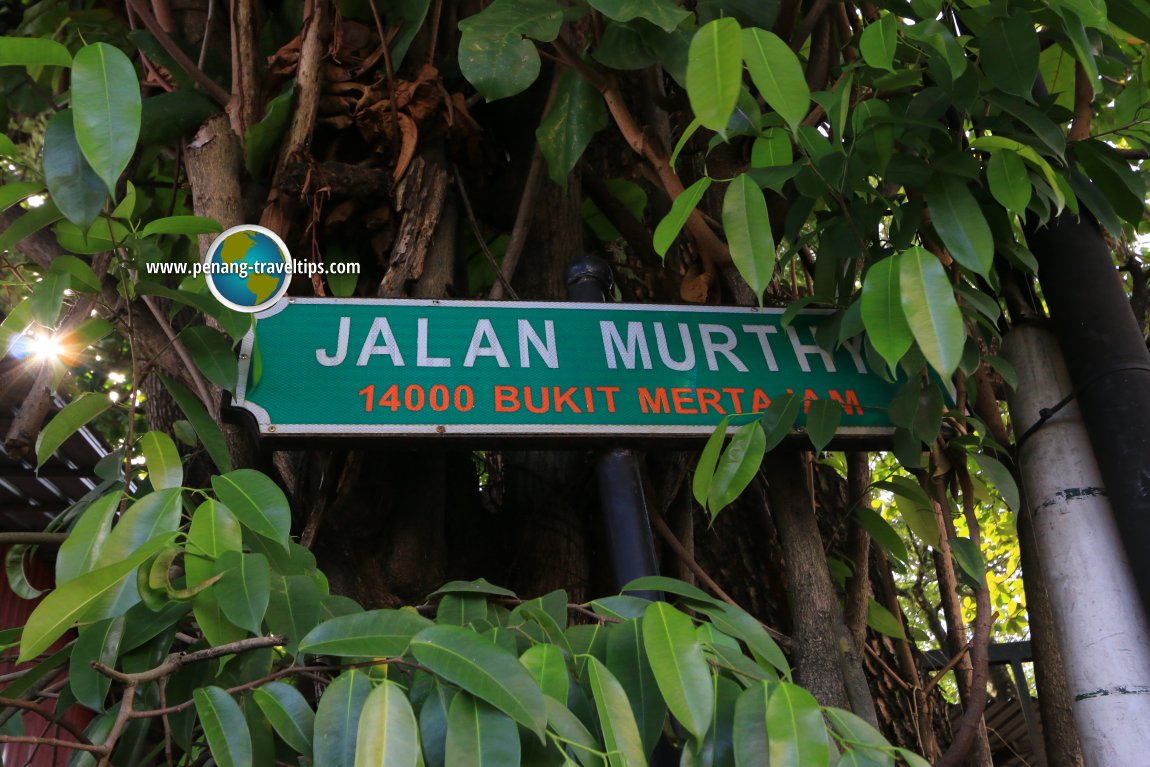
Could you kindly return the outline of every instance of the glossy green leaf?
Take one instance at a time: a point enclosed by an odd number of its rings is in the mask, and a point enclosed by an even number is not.
[[[865,506],[860,505],[855,510],[856,520],[861,527],[868,532],[890,557],[905,564],[909,562],[909,555],[905,543],[894,528],[881,516],[873,510]]]
[[[560,78],[555,98],[549,111],[536,130],[536,138],[539,149],[547,161],[551,180],[566,189],[568,176],[579,160],[595,133],[606,125],[607,115],[603,100],[596,88],[573,69],[568,69]]]
[[[416,660],[433,672],[501,710],[541,738],[546,722],[542,693],[526,668],[519,663],[518,659],[490,641],[466,629],[452,626],[435,626],[423,630],[411,640],[410,649]]]
[[[979,453],[970,453],[972,457],[978,466],[981,472],[989,478],[1009,508],[1016,511],[1020,509],[1020,495],[1013,474],[999,461],[991,456]]]
[[[270,599],[271,573],[268,561],[262,554],[225,551],[218,560],[218,567],[223,576],[213,590],[225,617],[234,624],[257,635],[261,633],[261,626]]]
[[[419,714],[419,729],[423,756],[427,767],[446,767],[446,740],[448,711],[453,697],[459,692],[452,687],[435,680],[431,690],[423,702]]]
[[[740,274],[751,288],[761,307],[764,293],[773,278],[776,258],[775,245],[764,195],[760,187],[744,172],[738,176],[729,184],[724,197],[722,219],[732,258]]]
[[[643,642],[642,623],[641,619],[632,619],[616,626],[608,633],[605,664],[623,688],[631,705],[645,750],[649,754],[661,737],[667,714],[667,707],[664,703]]]
[[[203,325],[193,325],[181,331],[179,338],[187,349],[200,372],[210,381],[223,389],[234,392],[238,382],[239,371],[238,362],[230,344],[222,334],[213,328]]]
[[[489,102],[522,92],[537,79],[540,68],[540,59],[534,43],[529,38],[548,43],[558,36],[563,20],[563,9],[548,0],[496,0],[478,13],[460,21],[459,66],[464,76]]]
[[[565,703],[567,699],[569,688],[569,675],[562,650],[556,645],[548,643],[539,643],[527,649],[520,657],[520,662],[528,671],[544,694]]]
[[[899,254],[900,299],[907,322],[921,351],[932,367],[944,378],[949,378],[956,368],[964,347],[966,335],[961,313],[954,296],[954,292],[943,266],[934,255],[918,246]]]
[[[766,436],[759,421],[754,421],[739,428],[720,457],[711,483],[707,506],[713,518],[718,513],[737,498],[756,476],[766,451]]]
[[[642,742],[627,695],[613,674],[595,656],[588,656],[586,667],[586,672],[608,756],[608,764],[612,767],[641,767],[647,764]]]
[[[91,503],[78,518],[67,539],[61,544],[56,561],[56,582],[58,586],[86,574],[96,567],[102,551],[111,530],[111,524],[117,513],[122,493],[114,492],[99,498]]]
[[[456,767],[500,767],[504,765],[516,765],[520,763],[521,750],[518,729],[514,721],[502,712],[466,693],[458,693],[453,699],[449,710],[446,743],[446,764]]]
[[[786,166],[791,164],[794,160],[793,148],[790,137],[785,129],[777,127],[765,130],[752,144],[751,161],[751,168],[766,168]]]
[[[43,465],[69,437],[94,418],[109,409],[114,403],[105,393],[85,392],[75,398],[44,426],[36,440],[37,466]]]
[[[1064,6],[1057,9],[1062,21],[1062,28],[1070,42],[1077,60],[1085,70],[1089,82],[1095,95],[1101,91],[1100,73],[1094,50],[1082,18],[1070,8]]]
[[[240,524],[233,513],[222,503],[207,499],[192,514],[184,562],[188,586],[194,586],[211,577],[216,570],[214,561],[228,551],[241,552],[243,544]]]
[[[35,658],[77,622],[85,619],[91,607],[113,591],[142,563],[167,546],[174,538],[174,534],[164,534],[142,546],[124,558],[107,566],[89,572],[85,577],[77,578],[59,586],[45,597],[28,618],[23,632],[18,660],[21,663]]]
[[[75,132],[80,148],[91,166],[113,195],[119,177],[134,154],[140,130],[142,106],[139,83],[134,67],[126,55],[117,48],[105,43],[92,43],[81,48],[74,59],[71,79]]]
[[[331,655],[341,657],[398,657],[405,654],[412,639],[417,633],[435,624],[428,619],[411,610],[379,609],[334,618],[321,623],[300,640],[300,652],[319,655]]]
[[[198,398],[181,383],[161,373],[160,377],[165,386],[197,434],[218,470],[225,472],[231,472],[231,460],[226,441],[218,425]]]
[[[678,236],[690,215],[695,209],[712,182],[711,177],[703,176],[684,190],[673,202],[670,210],[657,226],[653,236],[653,247],[659,255],[665,257],[667,251]]]
[[[23,37],[5,36],[0,38],[0,66],[11,66],[34,67],[46,65],[68,67],[72,65],[72,58],[66,47],[58,42],[44,37]]]
[[[64,216],[52,201],[48,200],[42,206],[31,208],[17,219],[9,224],[0,234],[0,252],[10,250],[18,245],[27,237],[60,220]]]
[[[312,753],[313,733],[315,714],[302,694],[296,687],[280,681],[274,681],[260,687],[253,691],[253,699],[267,718],[280,738],[295,751],[309,758]]]
[[[175,533],[179,528],[182,506],[181,490],[176,488],[155,491],[144,495],[130,505],[119,518],[108,537],[97,561],[101,565],[111,564],[129,555],[147,542],[165,533]]]
[[[608,18],[618,22],[625,23],[638,18],[651,22],[666,32],[672,32],[691,14],[671,0],[588,0],[590,5]]]
[[[827,400],[813,400],[809,402],[806,417],[806,429],[815,450],[822,451],[835,435],[841,422],[843,408],[839,403],[829,399]]]
[[[892,476],[886,480],[873,483],[875,488],[891,491],[896,497],[898,511],[909,528],[928,545],[938,548],[940,533],[932,502],[918,484],[909,478],[901,476]]]
[[[34,318],[41,325],[47,327],[55,326],[63,305],[65,293],[70,287],[70,279],[68,275],[48,270],[34,288],[31,297]]]
[[[140,447],[144,456],[149,478],[154,488],[160,489],[179,487],[183,484],[183,465],[174,441],[167,434],[157,431],[149,431],[141,439]]]
[[[77,291],[94,292],[99,292],[102,286],[99,278],[88,264],[76,257],[68,254],[59,254],[53,258],[50,268],[50,272],[68,276],[70,287]]]
[[[513,591],[492,584],[482,577],[472,581],[450,581],[434,591],[427,597],[429,598],[444,594],[477,594],[515,599],[517,595]]]
[[[909,349],[914,339],[901,303],[900,292],[900,274],[898,256],[892,256],[876,262],[868,270],[863,284],[861,300],[861,316],[871,343],[890,367],[894,368]]]
[[[706,509],[716,468],[726,439],[726,435],[730,417],[725,415],[710,436],[699,458],[692,480],[692,493],[697,503]]]
[[[879,21],[868,24],[861,35],[859,42],[859,51],[867,65],[874,68],[894,71],[893,62],[898,40],[898,16],[893,13],[886,13]]]
[[[100,178],[90,166],[80,149],[73,126],[73,112],[69,109],[57,112],[47,124],[44,135],[43,162],[44,176],[48,191],[60,212],[69,220],[81,227],[88,227],[99,214],[108,195],[108,191]]]
[[[795,394],[789,393],[775,398],[761,416],[759,421],[765,434],[764,451],[769,452],[779,445],[792,430],[799,416],[803,400]]]
[[[319,701],[314,722],[313,739],[314,767],[354,767],[357,741],[360,719],[367,699],[373,688],[364,672],[352,670],[342,674],[327,687]]]
[[[952,555],[961,568],[977,583],[981,583],[985,577],[986,569],[985,561],[977,544],[968,537],[957,537],[948,539]]]
[[[752,80],[767,104],[783,118],[793,131],[797,131],[810,106],[810,92],[803,69],[796,55],[784,41],[773,33],[762,29],[747,29],[742,31],[742,49]]]
[[[414,712],[404,690],[396,684],[386,680],[368,694],[362,709],[356,741],[355,767],[415,767],[421,763],[419,732]],[[512,722],[512,728],[518,745],[517,733]]]
[[[196,713],[202,727],[214,760],[219,767],[250,767],[254,764],[251,734],[242,710],[229,693],[216,685],[193,690]]]
[[[830,756],[829,746],[826,728],[818,703],[810,693],[798,686],[787,682],[781,682],[771,690],[766,707],[766,723],[769,734],[769,747],[770,763],[772,767],[828,767]]]
[[[169,234],[186,235],[196,235],[222,232],[223,228],[215,219],[192,215],[177,215],[152,220],[140,231],[139,236],[144,237]]]
[[[935,174],[927,188],[927,199],[933,225],[945,244],[951,256],[963,266],[983,276],[987,276],[993,264],[994,254],[994,242],[992,233],[979,205],[963,180],[955,176]]]
[[[766,715],[769,692],[768,684],[764,681],[757,684],[753,684],[741,693],[735,704],[733,740],[736,767],[761,767],[769,750]]]
[[[980,65],[987,76],[997,88],[1030,101],[1039,65],[1040,43],[1034,22],[1025,11],[1018,10],[1011,16],[992,20],[983,28],[977,38]]]
[[[693,620],[668,604],[660,602],[648,606],[642,621],[643,642],[659,689],[671,712],[684,727],[697,738],[701,740],[709,726],[715,703],[709,668],[696,635]]]
[[[30,181],[8,183],[0,186],[0,211],[6,210],[12,206],[44,190],[44,184]]]
[[[906,639],[901,620],[882,605],[872,598],[868,598],[867,625],[878,633],[900,639]]]
[[[290,508],[286,497],[276,484],[264,474],[250,469],[241,469],[222,475],[212,477],[212,487],[218,497],[236,516],[245,527],[277,543],[287,550],[291,520]]]
[[[115,667],[124,630],[124,616],[98,622],[81,630],[69,658],[69,685],[77,701],[88,708],[100,712],[105,711],[104,702],[110,689],[111,678],[93,668],[92,663],[98,662],[110,667]]]
[[[548,697],[544,699],[547,707],[548,727],[569,745],[569,751],[581,767],[601,767],[603,761],[597,754],[601,748],[582,721],[564,705],[555,699]],[[564,762],[566,767],[570,762]]]
[[[1024,162],[1020,156],[1010,151],[1000,151],[991,155],[987,163],[987,179],[991,193],[1002,206],[1019,215],[1025,215],[1026,209],[1032,196],[1032,188]]]
[[[692,110],[702,125],[716,131],[722,130],[726,127],[737,102],[742,79],[742,35],[738,22],[730,18],[720,18],[707,23],[696,31],[689,48],[686,87]]]
[[[290,122],[293,110],[292,105],[295,94],[296,84],[294,80],[284,87],[283,91],[268,101],[264,115],[258,122],[248,128],[245,134],[245,166],[253,178],[262,178],[269,164],[277,155],[279,147]]]
[[[288,638],[284,645],[285,652],[295,655],[298,651],[299,639],[305,636],[317,626],[321,619],[321,607],[325,596],[317,579],[318,575],[304,574],[281,575],[273,572],[270,599],[265,619],[268,632]]]

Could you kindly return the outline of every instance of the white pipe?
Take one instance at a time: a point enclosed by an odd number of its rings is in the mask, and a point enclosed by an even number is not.
[[[1019,466],[1050,599],[1084,758],[1088,767],[1127,767],[1150,764],[1150,624],[1142,607],[1077,403],[1072,401],[1029,435],[1020,449]],[[1056,338],[1045,328],[1032,323],[1014,328],[1005,340],[1004,355],[1018,372],[1018,388],[1008,399],[1016,436],[1022,436],[1040,419],[1040,409],[1052,407],[1073,390]]]

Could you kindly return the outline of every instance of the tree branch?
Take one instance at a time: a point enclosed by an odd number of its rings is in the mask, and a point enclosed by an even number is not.
[[[78,739],[79,744],[86,745],[91,745],[91,741],[76,726],[62,718],[57,719],[58,714],[63,713],[49,711],[31,701],[4,697],[0,697],[0,706],[15,708],[32,712],[49,722],[59,726]]]
[[[184,52],[164,30],[143,0],[126,0],[127,3],[174,61],[182,69],[205,90],[207,94],[222,106],[227,106],[229,99],[227,92],[207,76]]]
[[[157,680],[176,672],[186,665],[251,650],[283,645],[288,641],[286,637],[273,635],[264,637],[253,637],[189,653],[175,653],[170,655],[158,666],[141,672],[125,673],[98,662],[93,662],[92,667],[100,673],[121,683],[137,685]]]
[[[1091,129],[1093,101],[1093,85],[1084,67],[1079,61],[1075,63],[1074,115],[1073,122],[1068,133],[1068,140],[1072,142],[1089,138]]]

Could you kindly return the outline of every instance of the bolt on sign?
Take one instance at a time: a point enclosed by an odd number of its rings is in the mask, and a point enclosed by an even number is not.
[[[813,332],[826,313],[804,310],[784,327],[781,309],[514,302],[311,299],[286,299],[257,316],[256,328],[242,343],[239,386],[233,404],[254,415],[260,434],[271,436],[518,436],[655,437],[708,435],[724,415],[762,412],[774,398],[793,392],[807,400],[833,400],[842,407],[840,436],[886,434],[891,427],[886,408],[899,387],[867,369],[861,337],[830,353],[817,345]]]

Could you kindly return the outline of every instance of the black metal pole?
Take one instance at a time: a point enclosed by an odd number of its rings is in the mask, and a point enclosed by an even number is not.
[[[610,449],[598,456],[596,471],[602,513],[604,517],[611,559],[618,588],[639,577],[658,574],[654,545],[638,463],[633,452],[628,449]],[[585,302],[607,302],[611,296],[612,276],[609,264],[597,256],[587,255],[569,265],[565,274],[570,300]],[[664,598],[661,592],[636,592],[636,595],[655,600]]]
[[[1064,213],[1041,227],[1028,228],[1028,242],[1039,263],[1039,279],[1072,380],[1087,429],[1144,609],[1150,614],[1150,496],[1150,353],[1112,260],[1107,243],[1093,220]]]

